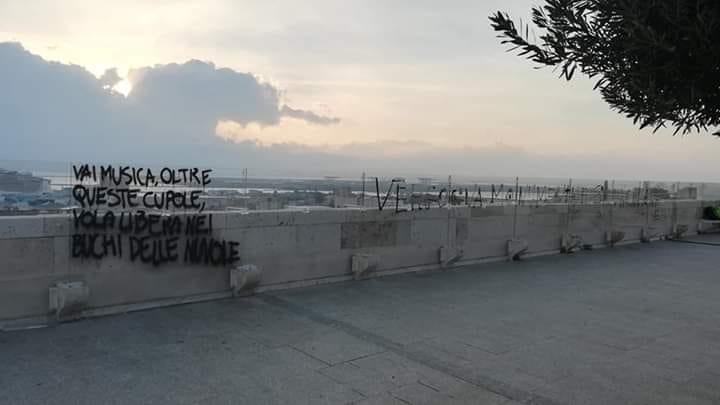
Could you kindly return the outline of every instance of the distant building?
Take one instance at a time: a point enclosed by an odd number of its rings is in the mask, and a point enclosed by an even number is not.
[[[0,169],[0,191],[24,193],[40,193],[50,191],[50,180],[34,176],[30,173],[25,172],[25,173]]]
[[[675,196],[676,199],[689,199],[693,200],[698,198],[698,191],[697,187],[681,187],[677,192]]]
[[[247,194],[240,194],[232,192],[215,192],[212,194],[205,194],[200,197],[200,201],[204,204],[206,210],[216,211],[231,210],[235,211],[252,210],[276,210],[286,208],[289,198],[276,192],[272,193],[264,193],[256,190],[252,190]]]
[[[275,195],[272,196],[254,197],[250,199],[246,202],[247,206],[245,207],[249,210],[277,210],[285,208],[287,205],[287,200],[283,198],[279,198]]]
[[[338,187],[333,190],[333,193],[330,198],[330,207],[337,208],[356,207],[360,205],[360,201],[359,196],[354,195],[352,191],[351,187]]]
[[[222,211],[227,209],[231,207],[245,207],[248,197],[240,196],[234,196],[232,197],[220,195],[202,195],[200,198],[200,203],[205,205],[205,210],[214,211]]]

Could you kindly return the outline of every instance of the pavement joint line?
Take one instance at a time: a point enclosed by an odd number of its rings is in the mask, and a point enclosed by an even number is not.
[[[393,393],[388,393],[391,397],[405,404],[412,405],[413,405],[412,403],[407,401],[402,398],[392,394]]]
[[[355,361],[363,359],[387,352],[387,350],[383,350],[383,351],[371,353],[363,355],[350,359],[341,362],[333,365],[337,365],[351,363]]]
[[[294,314],[320,324],[334,328],[356,338],[370,342],[404,358],[420,364],[431,369],[506,398],[510,400],[521,402],[530,405],[560,405],[561,403],[546,397],[514,387],[508,384],[486,376],[467,376],[461,371],[445,365],[430,356],[408,350],[401,344],[369,331],[363,329],[341,320],[335,319],[312,310],[275,295],[266,293],[258,295],[257,298],[268,304],[288,311]]]
[[[333,364],[319,358],[296,347],[291,345],[288,346],[288,347],[298,352],[315,360],[322,363],[327,366],[329,367],[333,366]]]
[[[670,242],[681,243],[692,244],[710,246],[715,246],[720,247],[720,243],[706,242],[699,241],[695,241],[676,239],[671,239]]]
[[[417,383],[430,389],[436,392],[440,392],[441,391],[437,388],[433,386],[428,383],[423,382],[425,381],[419,380],[418,379]]]

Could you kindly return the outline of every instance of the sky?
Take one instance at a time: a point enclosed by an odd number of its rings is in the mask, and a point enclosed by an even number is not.
[[[0,145],[0,159],[103,162],[236,168],[249,168],[250,175],[359,177],[364,170],[370,175],[576,177],[581,178],[712,181],[720,140],[706,133],[672,137],[672,130],[640,130],[608,107],[586,78],[567,82],[550,69],[534,69],[531,63],[505,50],[490,27],[487,17],[498,9],[525,20],[535,2],[523,0],[368,0],[328,1],[254,0],[62,1],[41,0],[21,1],[0,0]]]

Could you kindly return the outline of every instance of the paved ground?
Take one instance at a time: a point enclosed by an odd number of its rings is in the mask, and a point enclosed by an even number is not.
[[[717,245],[664,242],[482,266],[454,271],[400,276],[287,291],[248,298],[174,307],[71,323],[45,329],[0,333],[0,403],[117,404],[137,403],[438,404],[503,404],[720,403],[720,238],[705,237],[699,240]]]

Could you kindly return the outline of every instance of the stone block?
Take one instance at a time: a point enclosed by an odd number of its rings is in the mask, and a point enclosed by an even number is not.
[[[16,217],[4,217],[0,223],[0,239],[34,238],[45,236],[44,231],[43,218],[40,216],[18,216]]]
[[[354,279],[359,280],[367,277],[371,272],[376,271],[380,263],[380,259],[378,255],[372,254],[356,254],[352,256],[352,271]]]
[[[74,230],[72,216],[64,215],[48,215],[43,217],[42,215],[43,235],[48,236],[70,236]]]
[[[255,289],[259,284],[262,278],[262,271],[255,265],[250,264],[248,265],[243,265],[230,269],[230,285],[234,296],[239,296],[252,295]]]
[[[681,239],[688,230],[689,230],[689,226],[685,224],[677,224],[673,226],[673,228],[671,238],[674,239]]]
[[[51,274],[53,270],[53,256],[54,252],[53,245],[54,243],[53,238],[20,238],[18,239],[0,239],[0,280],[5,280],[14,278],[37,277]]]
[[[449,237],[448,232],[450,227],[447,218],[442,219],[424,220],[416,220],[412,222],[411,229],[411,236],[413,244],[421,246],[438,246],[448,243]]]
[[[716,220],[699,220],[697,227],[697,234],[703,234],[711,232],[717,232],[720,228],[720,221]]]
[[[469,233],[468,226],[468,219],[466,218],[456,219],[455,233],[455,237],[456,243],[461,244],[465,242],[468,238]]]
[[[660,236],[660,232],[658,232],[655,228],[651,227],[643,227],[641,231],[641,242],[646,243],[650,243],[653,238],[657,238]]]
[[[528,250],[529,246],[527,240],[517,239],[512,239],[507,241],[507,261],[519,260],[524,253]]]
[[[439,261],[441,265],[446,266],[451,264],[457,261],[463,257],[464,253],[462,249],[457,247],[442,246],[439,250]]]
[[[411,237],[411,228],[410,221],[372,221],[368,222],[363,222],[343,223],[341,226],[341,248],[346,249],[351,249],[373,247],[385,247],[403,245],[410,243]]]
[[[571,253],[582,248],[583,244],[582,237],[578,235],[566,233],[562,235],[561,242],[561,253]]]
[[[327,223],[329,224],[305,225],[301,225],[295,226],[293,232],[295,239],[294,250],[299,254],[317,254],[331,252],[335,252],[340,250],[341,236],[341,228],[339,224]]]
[[[495,216],[504,216],[504,210],[503,206],[486,206],[480,207],[475,207],[471,208],[471,217],[476,218],[488,217]]]
[[[82,310],[87,304],[89,297],[89,288],[83,281],[66,281],[64,282],[58,282],[49,289],[49,312],[54,315],[59,320],[72,319],[77,318]]]
[[[611,246],[614,246],[625,238],[625,232],[619,231],[610,231],[606,232],[606,243]]]

